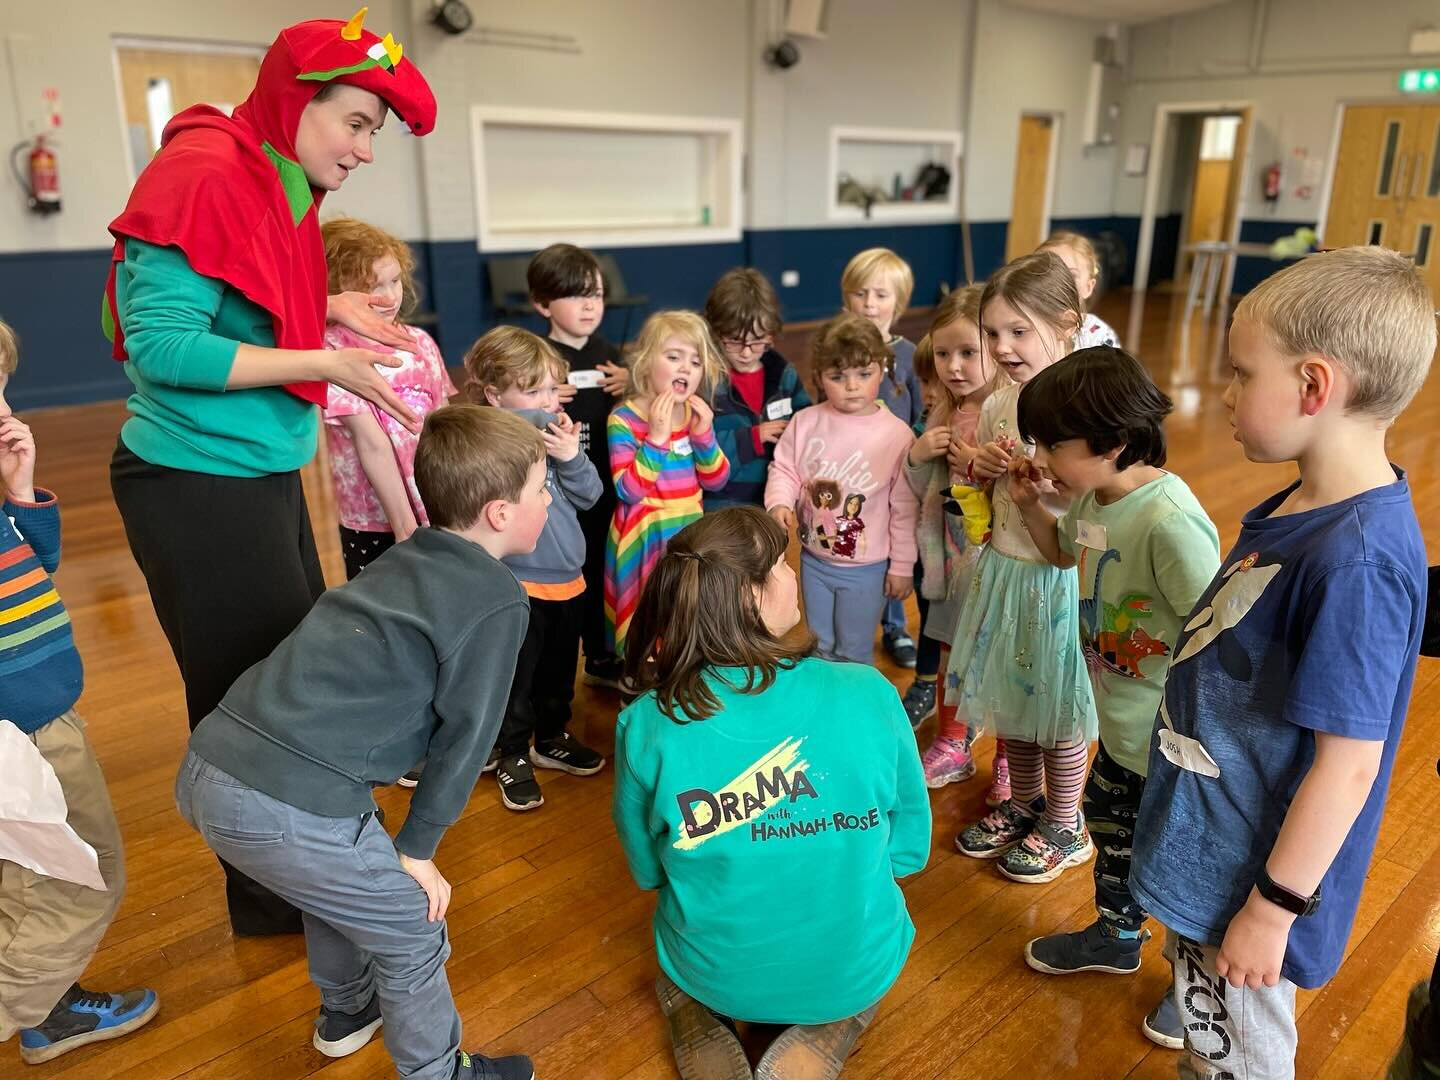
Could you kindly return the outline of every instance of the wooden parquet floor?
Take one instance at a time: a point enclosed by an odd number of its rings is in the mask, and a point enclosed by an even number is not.
[[[215,860],[174,811],[171,788],[186,736],[180,681],[121,532],[105,473],[124,405],[114,403],[30,413],[38,440],[41,483],[59,490],[64,510],[64,559],[58,578],[88,671],[82,709],[107,774],[127,846],[130,886],[123,906],[86,978],[95,988],[150,985],[162,996],[162,1014],[140,1034],[27,1069],[11,1045],[0,1047],[0,1077],[90,1078],[255,1077],[284,1080],[321,1073],[329,1080],[393,1075],[379,1040],[349,1059],[331,1063],[308,1045],[318,995],[308,983],[301,939],[232,940]],[[665,1027],[651,990],[656,972],[649,925],[654,899],[631,884],[609,820],[610,769],[591,779],[544,773],[545,807],[521,816],[503,810],[493,783],[482,777],[465,815],[444,841],[437,859],[455,888],[449,919],[454,951],[449,970],[469,1048],[532,1054],[543,1079],[674,1077]],[[934,792],[935,846],[928,868],[905,885],[917,934],[911,960],[846,1071],[847,1077],[1173,1077],[1175,1055],[1148,1044],[1137,1024],[1165,986],[1168,969],[1152,940],[1138,976],[1041,977],[1024,966],[1021,949],[1029,937],[1088,924],[1094,911],[1089,867],[1035,888],[1004,882],[989,865],[952,854],[955,829],[980,811],[990,742],[984,741],[980,780]],[[1375,859],[1345,966],[1328,988],[1301,996],[1299,1076],[1334,1080],[1378,1077],[1400,1035],[1406,990],[1429,970],[1440,936],[1440,662],[1423,660]],[[1220,397],[1225,382],[1220,324],[1184,323],[1171,297],[1151,296],[1126,320],[1129,295],[1120,292],[1101,306],[1181,404],[1171,423],[1171,466],[1192,485],[1230,544],[1242,512],[1288,480],[1287,468],[1249,465],[1231,439]],[[1393,432],[1392,458],[1409,469],[1433,563],[1440,559],[1440,377],[1435,375]],[[342,581],[328,477],[314,464],[304,478],[328,576]],[[575,731],[594,746],[612,749],[616,698],[580,687]],[[393,828],[405,813],[407,793],[397,788],[378,792]],[[788,355],[803,357],[803,330],[781,340]],[[902,328],[917,337],[925,320],[912,316]],[[1380,633],[1357,613],[1356,633]]]

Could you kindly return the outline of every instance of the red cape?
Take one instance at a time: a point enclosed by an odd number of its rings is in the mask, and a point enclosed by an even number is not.
[[[359,27],[359,16],[347,24],[334,20],[314,20],[284,29],[266,54],[252,95],[228,117],[210,106],[195,106],[176,115],[164,130],[161,149],[139,177],[124,211],[108,226],[116,241],[105,292],[105,314],[116,360],[128,359],[115,293],[116,265],[124,260],[126,238],[182,249],[196,273],[223,281],[271,315],[276,348],[302,350],[323,348],[327,292],[326,263],[317,217],[323,191],[310,188],[310,203],[297,222],[279,170],[265,147],[286,161],[287,172],[303,178],[293,145],[301,113],[319,89],[331,80],[358,86],[379,95],[418,136],[434,127],[435,101],[423,77],[388,35],[385,40]],[[327,383],[305,382],[286,386],[297,397],[324,406]]]

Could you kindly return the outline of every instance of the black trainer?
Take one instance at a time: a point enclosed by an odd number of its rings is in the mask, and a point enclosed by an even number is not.
[[[535,1075],[533,1063],[528,1056],[516,1055],[499,1058],[489,1058],[482,1055],[458,1051],[455,1080],[533,1080]]]
[[[500,753],[498,748],[493,748],[485,764],[482,769],[482,774],[486,774],[494,772],[498,767],[500,760]]]
[[[74,983],[40,1025],[20,1029],[20,1052],[22,1060],[29,1064],[41,1064],[72,1050],[96,1042],[121,1037],[145,1025],[155,1016],[160,1004],[154,990],[141,989],[112,994],[86,991]]]
[[[618,658],[612,656],[596,659],[587,657],[584,664],[582,680],[586,685],[606,687],[617,690],[621,688],[621,681],[624,673],[623,664]]]
[[[1026,946],[1025,957],[1028,966],[1043,973],[1057,975],[1084,972],[1100,972],[1114,974],[1134,974],[1141,967],[1141,948],[1150,935],[1148,930],[1142,930],[1138,937],[1126,939],[1108,933],[1103,921],[1097,920],[1082,931],[1056,934],[1031,940]]]
[[[594,775],[603,769],[606,760],[599,753],[583,744],[568,731],[555,738],[537,742],[529,754],[531,762],[538,767],[558,770],[580,776]]]
[[[333,1011],[323,1006],[315,1022],[315,1031],[311,1041],[314,1047],[327,1057],[340,1058],[355,1053],[368,1043],[383,1023],[378,995],[372,995],[370,1003],[358,1013],[350,1014]]]
[[[496,775],[502,801],[507,808],[516,811],[527,811],[540,807],[544,800],[531,763],[526,755],[505,756],[497,766]]]

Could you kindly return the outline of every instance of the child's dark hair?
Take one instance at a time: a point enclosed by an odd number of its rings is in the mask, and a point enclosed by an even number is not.
[[[559,243],[545,248],[533,257],[527,268],[527,284],[532,301],[546,305],[558,299],[604,295],[603,273],[595,254],[571,244]]]
[[[1074,352],[1061,361],[1044,368],[1021,388],[1018,404],[1018,428],[1023,438],[1049,447],[1069,439],[1084,438],[1093,453],[1100,454],[1124,446],[1114,465],[1120,472],[1138,463],[1159,467],[1166,462],[1166,440],[1162,421],[1174,408],[1171,399],[1158,389],[1144,368],[1130,354],[1112,346],[1096,346]]]
[[[764,274],[753,268],[734,268],[721,276],[710,291],[703,314],[717,341],[745,339],[748,335],[767,337],[778,333],[782,327],[779,302],[771,284]]]
[[[787,644],[773,635],[762,618],[755,589],[765,587],[774,564],[786,554],[788,533],[759,507],[740,506],[705,515],[674,536],[646,582],[628,632],[625,664],[627,676],[642,690],[654,689],[661,713],[676,723],[707,719],[719,711],[720,701],[708,682],[716,668],[736,667],[747,671],[741,691],[759,693],[771,687],[779,670],[812,653],[815,640],[808,635],[797,644]]]
[[[874,324],[864,317],[848,312],[843,312],[828,320],[818,329],[811,345],[812,370],[817,400],[824,400],[823,377],[826,371],[833,369],[845,370],[864,367],[878,362],[887,376],[894,380],[894,353]]]

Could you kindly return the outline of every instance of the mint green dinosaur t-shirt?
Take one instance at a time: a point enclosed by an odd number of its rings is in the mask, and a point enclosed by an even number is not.
[[[1144,777],[1173,644],[1197,600],[1209,585],[1219,565],[1219,534],[1198,501],[1180,477],[1167,473],[1111,504],[1101,504],[1093,491],[1078,498],[1059,522],[1059,547],[1076,560],[1080,587],[1080,633],[1094,688],[1102,743],[1107,754],[1124,768]]]

